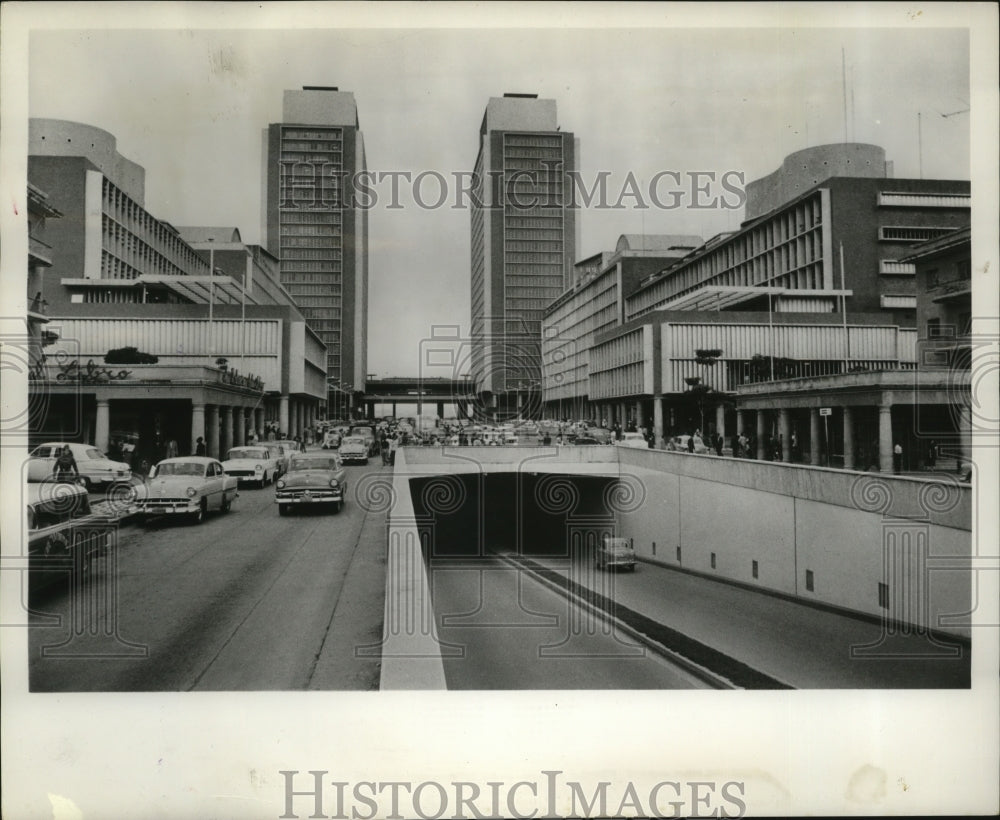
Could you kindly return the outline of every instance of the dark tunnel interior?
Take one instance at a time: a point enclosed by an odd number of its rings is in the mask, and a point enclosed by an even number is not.
[[[582,529],[607,528],[612,516],[608,499],[618,480],[612,477],[508,472],[504,473],[449,474],[410,479],[410,491],[419,527],[430,529],[428,558],[485,557],[498,552],[511,552],[542,557],[569,557],[570,532]]]

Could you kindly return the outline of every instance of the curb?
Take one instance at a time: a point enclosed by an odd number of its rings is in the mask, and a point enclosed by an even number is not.
[[[716,689],[795,689],[790,684],[758,671],[736,659],[662,624],[657,624],[651,618],[621,605],[616,606],[618,614],[614,615],[601,603],[607,601],[596,592],[586,599],[573,589],[574,582],[557,571],[542,567],[522,556],[500,555],[501,560],[527,572],[535,579],[582,608],[599,613],[634,638],[663,658],[678,665]],[[672,642],[679,643],[683,649],[675,649],[648,634],[642,627],[644,623],[661,627]],[[721,666],[728,670],[725,674],[710,667]],[[699,656],[710,665],[693,659],[690,655]],[[630,624],[627,619],[637,621],[636,625]],[[561,579],[556,580],[546,574]]]

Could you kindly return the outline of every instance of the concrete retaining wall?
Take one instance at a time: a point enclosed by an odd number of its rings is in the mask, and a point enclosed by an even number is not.
[[[397,508],[393,510],[391,533],[399,526],[403,539],[419,546],[418,533],[407,531],[406,517],[413,515],[407,484],[410,477],[459,472],[538,472],[619,475],[622,490],[614,505],[620,533],[632,540],[640,557],[709,576],[901,623],[970,637],[967,613],[972,609],[971,572],[973,513],[971,488],[940,475],[930,480],[702,455],[612,447],[478,447],[405,448],[399,452],[394,478]],[[418,595],[427,594],[417,582]]]
[[[935,481],[689,454],[620,450],[621,480],[641,485],[645,495],[641,505],[618,513],[620,532],[632,540],[639,555],[669,565],[877,617],[890,617],[911,624],[969,637],[969,629],[962,615],[971,609],[971,488],[943,478]]]

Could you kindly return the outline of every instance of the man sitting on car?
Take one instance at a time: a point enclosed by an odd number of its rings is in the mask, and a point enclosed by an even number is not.
[[[70,478],[79,476],[79,471],[70,447],[65,445],[55,461],[53,472],[57,481],[69,480]]]

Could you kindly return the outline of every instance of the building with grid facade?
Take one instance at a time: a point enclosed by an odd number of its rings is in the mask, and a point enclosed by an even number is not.
[[[968,225],[970,216],[970,182],[959,180],[895,179],[888,175],[892,167],[878,146],[850,144],[814,147],[789,156],[779,171],[747,185],[747,216],[740,230],[717,236],[681,260],[667,266],[628,299],[625,319],[635,319],[658,309],[757,310],[780,312],[835,313],[846,307],[854,311],[882,313],[889,322],[912,327],[917,317],[913,264],[903,261],[911,245],[941,236]],[[783,193],[792,197],[780,202]]]
[[[547,413],[555,412],[558,418],[582,418],[588,415],[590,353],[596,337],[605,331],[621,325],[624,320],[625,298],[633,293],[644,279],[703,244],[701,237],[688,235],[643,235],[623,234],[619,239],[614,251],[601,252],[575,263],[573,286],[549,305],[544,314],[542,335],[543,391]]]
[[[46,397],[30,420],[32,436],[91,442],[103,451],[117,438],[141,442],[150,463],[163,456],[162,444],[173,438],[183,452],[193,451],[198,436],[204,438],[213,457],[270,423],[291,434],[306,434],[326,402],[326,350],[277,279],[277,261],[258,247],[244,245],[236,227],[176,228],[144,208],[144,168],[118,154],[114,135],[92,126],[63,120],[33,119],[29,121],[30,263],[45,268],[45,275],[28,275],[33,296],[28,315],[47,319],[47,342],[31,375],[29,395]],[[111,350],[131,347],[156,358],[155,362],[108,369],[104,358]]]
[[[573,135],[558,129],[555,100],[540,100],[534,95],[509,94],[489,101],[481,124],[479,150],[474,169],[473,200],[471,219],[471,298],[472,374],[486,415],[513,416],[541,400],[541,329],[544,310],[570,285],[577,248],[576,214],[572,206],[573,174],[577,167],[577,145]]]
[[[367,170],[364,144],[354,94],[331,87],[308,86],[284,92],[282,122],[269,125],[264,136],[264,185],[263,232],[265,248],[280,260],[281,281],[309,323],[327,346],[327,374],[330,385],[330,407],[342,402],[343,393],[363,393],[367,371],[367,308],[368,268],[367,209],[355,207],[355,181]]]

